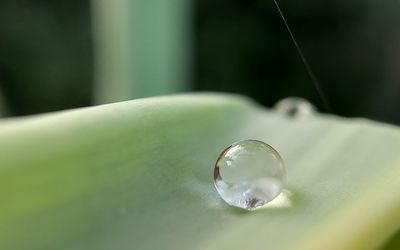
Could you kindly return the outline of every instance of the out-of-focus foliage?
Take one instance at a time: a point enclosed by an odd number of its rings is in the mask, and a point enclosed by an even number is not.
[[[7,113],[7,109],[5,105],[4,98],[1,92],[0,93],[0,117],[5,116]]]
[[[337,114],[349,116],[365,116],[393,123],[400,123],[399,105],[400,81],[398,71],[400,63],[400,18],[398,1],[389,0],[384,3],[373,0],[308,0],[300,2],[280,0],[281,6],[334,109]],[[192,25],[193,38],[191,43],[194,63],[192,81],[187,81],[186,89],[201,90],[213,90],[245,94],[268,106],[287,96],[300,96],[310,100],[323,110],[321,102],[297,54],[272,0],[222,0],[218,1],[204,0],[192,0],[192,8],[186,8],[193,19],[181,27]],[[93,50],[90,0],[28,1],[1,0],[0,5],[0,85],[13,114],[25,114],[87,105],[91,103],[92,87],[92,50]],[[184,45],[181,51],[178,46],[175,52],[167,51],[167,44],[177,37],[165,22],[177,22],[173,17],[163,18],[162,13],[169,13],[175,16],[180,10],[159,10],[170,6],[156,5],[154,12],[148,12],[156,1],[134,0],[119,15],[110,8],[110,14],[117,16],[121,23],[115,24],[112,32],[121,32],[115,29],[127,30],[129,39],[122,41],[128,44],[121,53],[126,52],[126,60],[138,60],[132,68],[132,78],[144,79],[142,85],[146,93],[146,78],[162,83],[164,74],[174,75],[173,70],[152,67],[152,62],[171,57],[171,69],[175,64],[173,57],[180,52],[184,58],[188,50]],[[123,78],[126,73],[119,73],[120,66],[111,79]],[[103,67],[98,67],[101,79],[107,82]],[[146,58],[147,52],[144,48],[147,43],[154,56]],[[189,67],[182,67],[182,75],[190,75]],[[150,14],[158,11],[161,15],[152,19]],[[122,92],[128,96],[137,97],[128,90]],[[115,66],[106,56],[103,61]],[[106,95],[113,91],[96,90]],[[139,50],[132,54],[128,50],[134,50]],[[166,33],[171,33],[168,41]],[[129,65],[121,60],[122,65]],[[122,71],[129,73],[129,68]],[[150,95],[157,92],[148,91]]]
[[[1,0],[0,5],[0,87],[4,95],[11,114],[16,115],[22,115],[89,105],[91,101],[92,81],[92,46],[89,2],[77,0],[59,1]]]
[[[113,1],[105,0],[92,0],[92,6],[95,53],[95,99],[96,103],[112,102],[136,98],[175,93],[188,89],[191,66],[190,58],[189,41],[191,33],[191,1],[183,0],[117,0]]]
[[[364,116],[400,123],[400,114],[397,110],[400,106],[400,77],[399,72],[400,56],[400,6],[398,1],[392,0],[381,2],[373,0],[323,0],[290,1],[278,0],[297,38],[317,76],[334,109],[339,115]],[[253,0],[249,1],[231,0],[211,1],[213,0],[198,1],[195,24],[197,65],[195,78],[197,89],[211,89],[244,93],[267,105],[271,105],[283,96],[303,96],[323,108],[319,98],[304,68],[272,0]]]

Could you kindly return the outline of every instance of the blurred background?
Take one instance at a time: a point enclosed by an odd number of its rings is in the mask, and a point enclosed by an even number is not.
[[[272,0],[168,0],[57,0],[1,0],[0,5],[0,115],[5,116],[19,116],[151,96],[190,91],[213,91],[237,93],[249,96],[266,106],[270,106],[286,96],[298,96],[308,99],[322,111],[326,110],[306,71]],[[400,2],[396,0],[377,1],[373,0],[309,0],[299,1],[280,0],[281,7],[321,85],[336,115],[355,117],[366,117],[390,123],[400,124],[400,30]]]

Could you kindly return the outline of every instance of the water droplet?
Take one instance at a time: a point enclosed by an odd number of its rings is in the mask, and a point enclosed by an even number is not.
[[[295,118],[299,118],[308,116],[313,114],[317,111],[316,107],[305,99],[297,97],[289,97],[283,99],[276,103],[274,107],[277,112],[282,114],[288,117]]]
[[[244,140],[235,143],[228,147],[222,152],[217,161],[214,170],[214,183],[217,190],[223,200],[233,206],[249,210],[252,210],[260,207],[271,201],[280,194],[284,184],[285,177],[285,173],[283,161],[278,152],[271,146],[263,142],[255,140]]]

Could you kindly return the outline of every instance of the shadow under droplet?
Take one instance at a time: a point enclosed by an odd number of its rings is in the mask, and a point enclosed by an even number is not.
[[[188,191],[193,195],[194,195],[204,202],[204,205],[212,209],[219,209],[217,210],[224,209],[224,208],[226,204],[220,197],[215,188],[212,182],[204,182],[197,179],[187,179],[183,184],[184,188]]]
[[[294,205],[294,203],[298,204],[298,194],[294,194],[294,192],[289,188],[283,189],[281,193],[274,199],[266,204],[252,210],[248,210],[232,206],[223,201],[221,197],[220,197],[212,184],[203,182],[196,179],[187,180],[184,184],[185,188],[205,202],[206,206],[212,209],[222,210],[226,210],[235,214],[243,215],[247,214],[251,214],[255,212],[268,211],[280,211],[292,208]]]

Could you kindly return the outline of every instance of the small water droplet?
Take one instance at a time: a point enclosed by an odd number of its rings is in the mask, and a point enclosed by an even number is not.
[[[235,143],[228,147],[222,152],[217,161],[214,170],[214,184],[222,199],[229,204],[233,206],[249,210],[253,210],[266,204],[279,195],[283,187],[285,179],[285,173],[283,161],[278,152],[271,146],[263,142],[255,140],[244,140]]]
[[[317,111],[316,107],[305,99],[297,97],[289,97],[283,99],[276,103],[274,107],[277,112],[282,114],[288,117],[295,118],[307,117],[308,116],[313,114]]]

